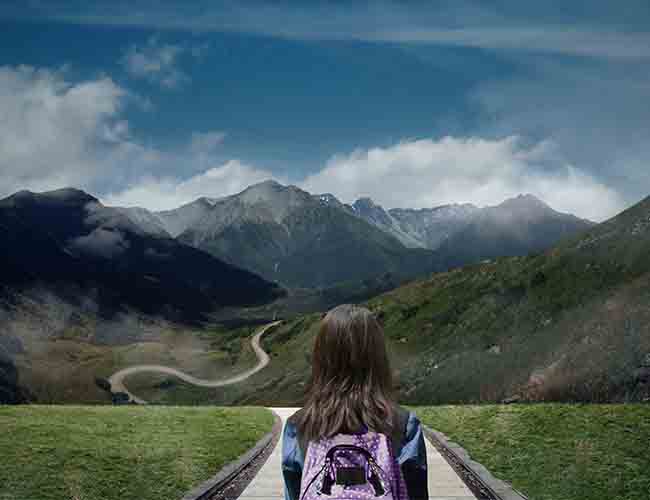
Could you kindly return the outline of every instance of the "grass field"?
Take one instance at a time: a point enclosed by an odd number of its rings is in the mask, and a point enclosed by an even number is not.
[[[448,406],[415,408],[418,415],[425,424],[444,433],[465,448],[473,458],[484,465],[496,476],[511,483],[532,500],[647,500],[650,496],[650,454],[647,447],[650,442],[650,405],[573,405],[546,404],[540,405],[486,406]]]
[[[175,499],[213,475],[225,464],[239,457],[272,428],[273,414],[262,408],[239,407],[235,408],[202,407],[198,408],[164,407],[19,406],[0,408],[0,447],[2,459],[0,470],[0,500],[74,500]]]

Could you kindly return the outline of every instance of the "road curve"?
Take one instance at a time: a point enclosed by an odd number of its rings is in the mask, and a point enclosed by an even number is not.
[[[125,378],[136,373],[147,372],[162,373],[175,376],[180,379],[190,384],[202,387],[213,388],[229,385],[242,382],[265,367],[270,361],[268,354],[264,351],[260,345],[260,338],[267,330],[281,323],[281,321],[275,321],[264,326],[255,334],[251,340],[251,345],[258,359],[258,364],[252,368],[235,376],[224,379],[209,380],[197,378],[174,368],[161,365],[136,365],[121,370],[113,374],[108,380],[110,382],[112,394],[123,393],[129,396],[130,400],[139,404],[146,404],[146,401],[129,392],[124,383]]]

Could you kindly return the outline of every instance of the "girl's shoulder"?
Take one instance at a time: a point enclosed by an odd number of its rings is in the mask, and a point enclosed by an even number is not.
[[[301,408],[288,418],[286,423],[289,426],[296,428],[299,420],[304,411],[302,408]]]
[[[410,411],[406,409],[399,405],[395,405],[395,413],[397,417],[397,421],[406,425],[406,423],[414,414]]]

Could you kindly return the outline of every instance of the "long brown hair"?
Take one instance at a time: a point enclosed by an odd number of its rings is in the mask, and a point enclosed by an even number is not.
[[[370,311],[362,307],[346,304],[337,307],[328,312],[321,321],[320,328],[315,340],[312,359],[312,377],[306,393],[305,404],[298,417],[297,429],[306,441],[329,437],[341,432],[355,432],[365,424],[370,430],[386,433],[390,432],[394,423],[395,405],[392,374],[386,348],[383,329]]]

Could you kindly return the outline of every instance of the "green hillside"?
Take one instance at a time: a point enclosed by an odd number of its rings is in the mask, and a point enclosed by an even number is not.
[[[486,402],[512,398],[524,400],[615,401],[642,401],[650,396],[650,206],[649,198],[615,218],[540,255],[499,259],[432,276],[426,280],[417,281],[372,299],[366,303],[382,320],[399,375],[402,400],[413,404],[451,402]],[[270,367],[250,380],[249,387],[238,395],[240,402],[298,403],[309,372],[309,355],[313,337],[320,315],[300,316],[270,333],[265,342],[274,360]]]

